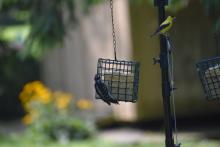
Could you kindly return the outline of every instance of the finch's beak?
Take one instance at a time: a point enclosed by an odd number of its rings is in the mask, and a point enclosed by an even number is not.
[[[174,16],[173,21],[176,21],[176,17],[175,18]]]

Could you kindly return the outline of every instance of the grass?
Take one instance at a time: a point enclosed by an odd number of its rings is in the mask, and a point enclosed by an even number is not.
[[[163,147],[165,146],[163,142],[150,142],[144,143],[126,144],[114,143],[106,140],[102,140],[98,138],[82,141],[73,141],[69,143],[65,144],[61,144],[57,142],[51,141],[39,141],[28,139],[28,137],[23,135],[24,136],[15,135],[13,135],[9,137],[5,137],[1,136],[0,139],[0,147]],[[182,141],[182,146],[180,147],[220,147],[220,141],[218,140],[198,139],[188,139]]]

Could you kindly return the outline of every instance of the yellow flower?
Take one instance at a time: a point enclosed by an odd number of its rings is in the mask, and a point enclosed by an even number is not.
[[[22,91],[19,96],[20,99],[24,106],[26,102],[27,103],[28,103],[32,101],[38,101],[44,104],[46,104],[50,102],[51,100],[51,91],[45,86],[44,85],[42,82],[38,81],[32,81],[34,82],[27,83],[24,87]]]
[[[68,107],[70,102],[71,102],[71,100],[72,96],[69,94],[61,92],[56,92],[54,93],[55,99],[55,106],[59,109],[64,109]]]
[[[31,109],[28,114],[27,114],[22,118],[22,122],[26,125],[28,125],[32,123],[33,123],[34,119],[35,121],[39,115],[38,111],[34,109]]]
[[[28,125],[32,123],[33,121],[33,117],[29,114],[25,115],[22,119],[22,122],[26,125]]]
[[[92,102],[86,99],[82,99],[78,101],[77,104],[78,108],[82,109],[83,110],[87,110],[91,109],[93,105],[92,106]]]
[[[46,104],[52,101],[50,100],[52,99],[50,90],[44,87],[40,86],[39,86],[34,90],[36,90],[36,94],[35,99],[44,104]]]

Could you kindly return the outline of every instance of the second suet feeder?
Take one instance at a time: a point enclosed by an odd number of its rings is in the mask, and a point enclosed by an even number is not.
[[[199,61],[196,65],[199,76],[202,83],[203,88],[207,99],[210,100],[215,100],[220,99],[220,57],[214,57],[216,58],[212,58],[204,60]]]

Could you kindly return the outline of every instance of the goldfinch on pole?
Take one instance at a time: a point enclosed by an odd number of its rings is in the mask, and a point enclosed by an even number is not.
[[[169,31],[173,24],[173,21],[177,18],[173,16],[168,16],[166,20],[163,22],[162,23],[159,27],[151,36],[152,37],[159,34],[163,34],[163,35],[167,33]]]

